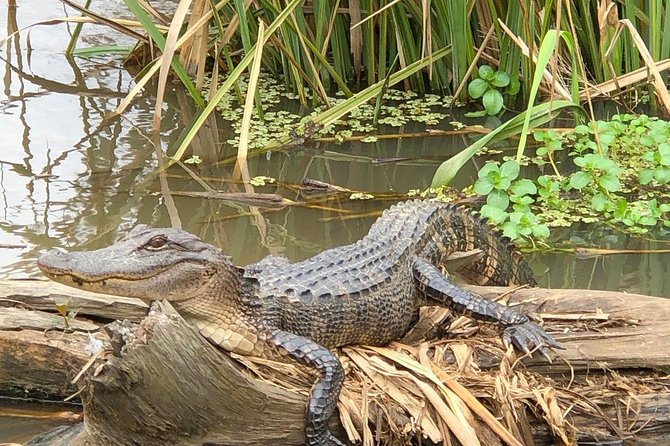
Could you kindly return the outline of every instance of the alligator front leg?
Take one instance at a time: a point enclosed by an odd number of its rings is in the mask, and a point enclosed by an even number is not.
[[[551,361],[548,351],[545,347],[562,348],[543,328],[533,322],[526,316],[506,306],[485,299],[459,287],[441,273],[439,269],[430,263],[422,259],[415,259],[413,266],[413,274],[415,285],[429,299],[458,313],[472,318],[476,320],[503,326],[503,340],[506,345],[512,344],[518,349],[530,355],[532,348],[537,348],[541,354]]]
[[[318,372],[318,377],[310,391],[306,417],[306,446],[313,446],[345,446],[331,434],[327,425],[329,418],[335,409],[344,378],[344,372],[341,364],[338,359],[331,351],[308,339],[282,330],[273,330],[269,340],[280,356],[279,359],[285,362],[295,361]]]

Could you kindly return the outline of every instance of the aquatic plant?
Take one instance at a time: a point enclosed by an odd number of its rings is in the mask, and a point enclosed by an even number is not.
[[[501,164],[496,161],[489,161],[480,169],[472,190],[475,194],[486,197],[486,203],[481,209],[481,214],[502,227],[506,235],[514,239],[542,240],[550,237],[548,227],[597,222],[615,225],[629,233],[642,234],[656,227],[670,228],[670,180],[665,173],[670,161],[665,135],[670,132],[670,122],[644,115],[614,115],[611,120],[578,126],[575,130],[561,132],[545,130],[534,133],[535,139],[542,143],[531,162],[542,167],[555,151],[568,147],[573,149],[562,161],[550,162],[555,173],[520,179],[520,166],[516,160],[508,160]]]

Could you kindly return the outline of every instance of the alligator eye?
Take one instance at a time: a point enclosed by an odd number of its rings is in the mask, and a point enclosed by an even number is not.
[[[145,249],[152,250],[158,250],[163,248],[167,246],[168,242],[167,238],[166,237],[162,235],[158,235],[151,238],[144,246]]]

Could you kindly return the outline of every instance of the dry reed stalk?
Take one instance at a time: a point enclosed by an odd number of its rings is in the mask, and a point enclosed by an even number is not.
[[[543,72],[543,77],[545,81],[550,87],[552,89],[558,92],[560,97],[571,101],[571,94],[562,83],[559,77],[553,76],[549,70],[545,69]],[[510,38],[521,50],[526,57],[532,57],[533,62],[537,63],[537,58],[535,53],[531,54],[531,50],[522,38],[513,33],[506,25],[503,21],[499,19],[498,22],[501,27]],[[554,53],[553,58],[557,57]]]
[[[354,346],[341,349],[339,356],[345,368],[347,378],[339,400],[340,418],[350,440],[370,444],[404,445],[426,438],[435,443],[445,445],[455,444],[452,437],[467,445],[491,444],[492,434],[505,446],[520,446],[533,443],[528,411],[546,424],[555,437],[556,444],[575,445],[577,431],[570,419],[574,416],[591,419],[586,428],[582,421],[580,432],[588,434],[625,436],[646,425],[635,421],[640,409],[639,395],[652,393],[655,384],[668,378],[641,378],[610,372],[599,377],[592,373],[576,382],[570,380],[560,383],[525,370],[511,350],[503,351],[498,337],[478,337],[472,339],[422,341],[413,345],[396,342],[387,347]],[[313,379],[309,373],[298,366],[256,358],[238,357],[256,375],[285,389],[307,391]],[[476,361],[483,348],[501,359],[497,368],[483,370]],[[612,404],[612,400],[618,401],[620,420],[634,420],[624,427],[608,418],[601,406]],[[448,363],[445,359],[449,351],[454,353],[455,363]],[[588,321],[590,314],[583,314],[581,320],[596,325],[600,320]]]
[[[652,83],[655,88],[655,93],[659,100],[666,114],[670,114],[670,94],[664,80],[656,66],[656,64],[644,41],[631,21],[627,19],[621,19],[615,36],[612,40],[612,45],[617,41],[623,28],[627,29],[632,39],[647,67],[648,72],[652,77]]]
[[[242,119],[240,133],[237,157],[237,162],[239,166],[246,165],[251,119],[254,107],[254,100],[258,83],[258,79],[260,74],[261,63],[264,45],[256,45],[253,62],[250,73]],[[264,22],[260,21],[258,32],[258,42],[265,42],[265,27]]]
[[[160,130],[162,106],[166,84],[173,56],[177,49],[177,42],[179,37],[179,33],[187,13],[192,0],[181,0],[178,5],[173,18],[166,38],[162,61],[160,66],[159,79],[157,90],[154,114],[152,122],[152,132],[157,135]]]
[[[592,97],[608,94],[636,83],[643,82],[649,78],[649,67],[643,67],[631,72],[609,80],[597,85],[591,87],[587,90],[583,89],[580,93],[580,99],[585,99],[588,93]],[[654,70],[660,73],[670,69],[670,59],[666,59],[653,64]]]

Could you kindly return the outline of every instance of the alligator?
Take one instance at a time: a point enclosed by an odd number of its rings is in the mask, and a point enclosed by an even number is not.
[[[306,409],[306,446],[339,446],[343,444],[328,429],[327,422],[334,410],[344,378],[342,365],[331,349],[352,344],[383,345],[402,337],[415,321],[420,306],[435,305],[451,308],[454,312],[501,327],[503,342],[528,354],[537,350],[549,360],[548,348],[561,348],[559,344],[528,316],[460,288],[449,275],[438,269],[452,252],[480,250],[484,255],[462,268],[465,275],[485,285],[535,285],[531,268],[513,244],[467,208],[437,202],[417,200],[395,204],[384,212],[364,238],[352,244],[327,250],[309,259],[294,264],[281,257],[270,256],[245,268],[238,267],[218,248],[183,230],[167,228],[157,229],[140,224],[116,243],[106,248],[85,252],[70,252],[54,249],[42,254],[37,265],[51,279],[72,286],[93,291],[151,300],[165,299],[209,341],[227,351],[300,364],[316,374]]]

